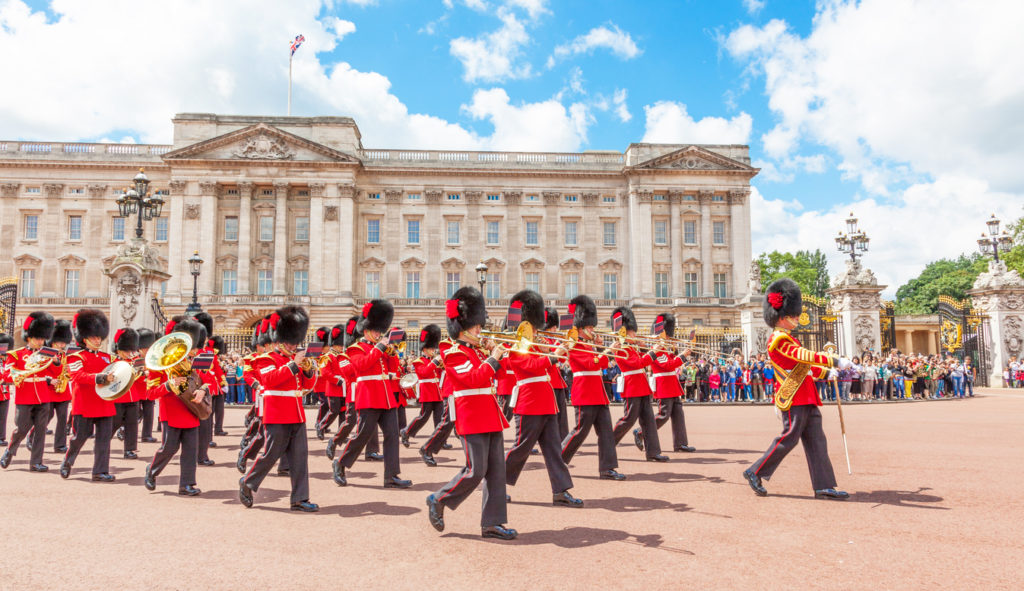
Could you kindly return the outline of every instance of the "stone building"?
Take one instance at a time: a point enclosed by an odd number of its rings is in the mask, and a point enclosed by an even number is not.
[[[165,313],[180,313],[193,295],[187,260],[196,250],[205,261],[198,282],[199,302],[226,327],[246,327],[278,305],[293,303],[309,306],[314,325],[341,322],[369,297],[387,297],[396,303],[398,321],[411,328],[442,320],[443,299],[460,285],[477,284],[476,266],[482,261],[488,266],[485,288],[494,317],[501,317],[508,295],[529,286],[560,306],[579,292],[597,299],[604,317],[614,305],[631,304],[645,323],[659,310],[674,309],[682,325],[737,326],[737,301],[747,294],[751,258],[749,183],[758,170],[750,165],[747,145],[632,144],[623,152],[550,153],[364,149],[356,122],[346,117],[261,117],[182,113],[174,118],[174,145],[100,144],[0,141],[0,276],[15,276],[20,286],[18,317],[42,307],[68,317],[78,306],[108,306],[108,280],[103,272],[135,227],[135,219],[119,219],[115,199],[141,167],[167,202],[161,218],[145,223],[144,231],[171,277],[162,288]]]

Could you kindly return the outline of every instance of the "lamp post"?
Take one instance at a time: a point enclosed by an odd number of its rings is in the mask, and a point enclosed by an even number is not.
[[[846,219],[847,232],[844,234],[841,230],[835,239],[838,250],[845,254],[849,254],[853,263],[856,264],[858,256],[862,256],[868,249],[870,239],[863,231],[858,228],[858,219],[854,217],[851,211],[850,217]]]
[[[487,275],[488,267],[482,260],[475,268],[477,275],[478,282],[481,294],[486,298],[484,294],[484,290],[487,279]]]
[[[120,216],[124,218],[137,214],[136,238],[141,239],[143,235],[143,222],[160,217],[165,201],[158,195],[152,195],[149,191],[150,181],[141,167],[139,172],[133,179],[134,186],[126,190],[117,200]]]
[[[989,232],[990,238],[983,232],[978,241],[979,248],[981,253],[987,255],[992,255],[997,263],[999,262],[999,252],[1001,248],[1004,252],[1010,250],[1013,244],[1013,239],[1008,233],[1004,231],[1000,234],[1000,222],[993,213],[990,219],[986,222]]]
[[[196,251],[188,260],[190,272],[193,277],[193,288],[192,301],[186,308],[186,316],[194,316],[202,310],[201,306],[198,302],[197,291],[197,284],[198,278],[201,272],[201,267],[204,261],[199,255],[198,251]]]

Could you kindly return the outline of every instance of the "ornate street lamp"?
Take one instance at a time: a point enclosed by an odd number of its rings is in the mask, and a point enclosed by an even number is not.
[[[488,266],[482,260],[475,268],[478,278],[478,282],[480,289],[481,294],[483,295],[485,286],[487,280],[487,276]]]
[[[852,262],[856,263],[857,257],[862,256],[868,250],[870,239],[863,231],[858,229],[858,219],[854,217],[851,211],[850,217],[846,219],[847,233],[840,232],[835,239],[838,250],[843,253],[850,255]]]
[[[186,315],[190,316],[194,316],[202,310],[201,306],[198,302],[197,293],[197,281],[200,274],[202,265],[204,261],[199,255],[197,250],[188,260],[190,272],[193,277],[193,289],[192,302],[186,307]]]
[[[165,201],[158,195],[151,195],[149,189],[150,181],[141,168],[138,173],[133,179],[134,186],[126,190],[117,200],[120,216],[126,218],[137,214],[136,238],[142,238],[143,234],[142,222],[160,217]]]
[[[1008,233],[1004,231],[1000,234],[1000,222],[993,213],[991,217],[986,223],[989,230],[990,238],[984,232],[978,240],[979,248],[981,253],[987,255],[992,255],[997,263],[999,262],[999,254],[1000,250],[1007,251],[1011,249],[1013,244],[1013,239]]]

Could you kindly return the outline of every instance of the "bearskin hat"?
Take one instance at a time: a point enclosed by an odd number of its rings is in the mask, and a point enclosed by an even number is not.
[[[800,287],[790,278],[779,278],[768,286],[763,304],[763,314],[765,322],[769,327],[774,328],[782,318],[790,316],[799,316],[802,312],[802,297]]]
[[[298,306],[286,306],[279,309],[271,315],[270,321],[271,337],[273,341],[291,345],[299,345],[305,341],[309,323],[309,318],[305,309]]]
[[[111,343],[113,352],[123,351],[128,352],[134,352],[139,350],[139,336],[137,331],[131,327],[117,330]]]
[[[621,316],[622,322],[622,326],[625,327],[627,331],[638,331],[638,326],[634,315],[630,308],[624,306],[620,306],[615,309],[612,314],[613,323],[613,327],[615,318]]]
[[[164,335],[171,334],[169,333],[174,332],[176,325],[187,317],[183,315],[174,315],[168,322],[165,327],[164,331]]]
[[[207,343],[207,347],[213,349],[218,355],[223,354],[227,352],[226,347],[226,342],[222,336],[217,335],[212,337],[208,339]]]
[[[458,289],[446,303],[446,309],[447,331],[450,337],[457,338],[462,331],[477,326],[482,326],[486,324],[487,316],[485,300],[477,288],[470,286],[466,286]]]
[[[314,334],[314,338],[316,342],[322,343],[325,348],[330,345],[331,328],[324,326],[321,327],[317,328]]]
[[[144,350],[150,348],[156,339],[155,332],[147,328],[137,328],[138,338],[138,346],[139,350]]]
[[[435,324],[429,324],[423,328],[420,334],[420,342],[421,350],[426,349],[434,349],[438,348],[441,338],[441,330],[439,326]]]
[[[272,343],[272,338],[270,332],[270,320],[271,316],[267,314],[257,325],[257,344],[261,346],[265,346]]]
[[[14,348],[14,338],[6,333],[0,332],[0,346],[6,345],[9,351]]]
[[[337,324],[330,329],[327,346],[333,346],[342,347],[344,346],[345,324]]]
[[[371,330],[383,333],[387,331],[390,327],[394,316],[394,310],[393,306],[389,301],[382,299],[374,299],[364,305],[362,311],[359,328],[361,333]]]
[[[552,307],[547,307],[545,310],[545,319],[544,328],[545,330],[553,328],[557,330],[559,323],[559,314],[556,308]]]
[[[55,328],[55,319],[50,313],[43,311],[37,311],[31,313],[25,320],[22,327],[22,338],[27,341],[30,338],[37,338],[45,341],[51,338]]]
[[[205,327],[207,332],[208,337],[214,335],[214,319],[209,313],[202,311],[196,313],[193,318]]]
[[[664,328],[664,332],[667,338],[671,339],[675,337],[675,333],[676,321],[674,315],[670,312],[663,312],[665,313],[658,314],[655,319],[655,324],[662,321]]]
[[[75,315],[72,321],[72,327],[75,334],[75,338],[78,343],[83,343],[86,338],[95,337],[107,338],[109,334],[109,323],[107,317],[101,310],[95,309],[81,309]]]
[[[58,342],[68,344],[73,342],[74,336],[71,327],[71,322],[65,319],[60,319],[55,322],[55,328],[51,337],[48,341],[49,346]]]
[[[576,328],[595,327],[598,325],[598,319],[596,306],[593,300],[587,295],[578,295],[570,301],[568,312],[574,316],[573,324]]]
[[[251,350],[255,351],[257,346],[259,343],[260,331],[260,327],[263,321],[258,321],[253,327],[252,335],[248,345]]]
[[[510,304],[514,306],[518,304],[521,310],[522,318],[522,322],[527,322],[533,326],[534,330],[542,330],[545,326],[545,310],[543,298],[540,294],[532,290],[527,289],[517,292],[510,300]]]
[[[194,319],[181,317],[181,320],[177,321],[173,320],[167,324],[169,329],[166,334],[177,333],[182,333],[187,334],[192,338],[192,350],[203,349],[206,345],[206,330],[204,326]]]
[[[345,323],[344,332],[344,345],[346,348],[357,342],[362,337],[362,333],[359,329],[359,322],[360,318],[357,316],[353,316]]]

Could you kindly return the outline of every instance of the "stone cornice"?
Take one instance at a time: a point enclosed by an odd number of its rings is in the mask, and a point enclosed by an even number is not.
[[[12,182],[5,182],[0,184],[0,196],[7,198],[12,198],[17,196],[18,191],[20,187],[20,183]]]
[[[65,185],[61,183],[42,183],[42,189],[44,196],[51,198],[61,197]]]

